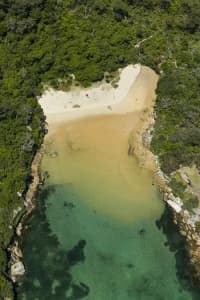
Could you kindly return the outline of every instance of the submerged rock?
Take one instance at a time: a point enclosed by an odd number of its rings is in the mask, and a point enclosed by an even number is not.
[[[143,236],[146,232],[147,231],[143,228],[142,228],[138,231],[139,235]]]

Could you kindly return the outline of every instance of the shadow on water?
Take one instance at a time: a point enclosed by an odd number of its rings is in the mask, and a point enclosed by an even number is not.
[[[27,230],[24,237],[23,246],[26,249],[24,259],[25,266],[27,271],[21,286],[18,287],[18,299],[36,300],[34,299],[53,300],[63,299],[76,300],[81,299],[89,294],[89,287],[82,282],[74,282],[72,275],[70,273],[70,268],[85,259],[84,252],[84,248],[86,244],[85,240],[80,240],[70,251],[65,251],[60,246],[57,237],[52,233],[46,218],[46,214],[45,199],[56,190],[54,186],[49,186],[40,192],[38,199],[38,205],[30,222],[34,230]],[[22,294],[24,289],[26,292],[26,297]]]
[[[170,251],[174,253],[176,261],[176,270],[177,270],[176,274],[182,288],[190,292],[193,300],[199,300],[200,298],[200,288],[193,285],[192,282],[189,271],[187,256],[187,252],[185,246],[185,239],[178,231],[177,227],[174,223],[173,220],[173,216],[171,210],[166,206],[165,205],[165,209],[161,217],[156,223],[157,227],[164,233],[167,239],[166,246],[168,246]]]
[[[51,231],[46,215],[46,200],[50,194],[56,191],[57,186],[47,186],[39,193],[36,210],[33,217],[30,221],[31,227],[25,234],[23,238],[23,247],[25,250],[24,261],[26,269],[26,275],[23,280],[22,285],[18,287],[18,299],[23,300],[76,300],[83,299],[90,294],[90,288],[83,282],[74,279],[71,270],[76,264],[85,262],[85,255],[84,250],[87,245],[85,240],[81,239],[70,249],[65,251],[60,245],[57,237]],[[164,233],[167,239],[166,245],[170,251],[174,253],[176,260],[176,264],[177,276],[181,285],[182,290],[186,290],[190,292],[192,300],[200,300],[200,289],[193,286],[188,279],[186,260],[186,251],[184,245],[184,238],[180,236],[175,225],[173,224],[171,212],[166,208],[160,219],[156,223],[157,227]],[[145,299],[165,299],[160,295],[151,289],[151,280],[153,273],[149,276],[143,276],[138,278],[138,282],[135,280],[133,286],[129,288],[127,292],[129,297],[134,300]],[[140,239],[144,239],[147,233],[143,226],[138,232]],[[70,210],[75,207],[73,203],[64,201],[64,207]],[[130,270],[136,268],[132,263],[128,263],[126,267]],[[107,257],[102,256],[102,260],[107,260]],[[141,298],[143,294],[147,298]],[[137,292],[137,299],[134,298]],[[113,289],[111,284],[110,289]],[[25,291],[25,296],[22,292]]]

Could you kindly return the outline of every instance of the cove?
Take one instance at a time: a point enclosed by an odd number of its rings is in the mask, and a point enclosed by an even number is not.
[[[177,275],[175,252],[170,251],[166,236],[156,225],[164,210],[162,199],[157,187],[153,181],[152,173],[140,167],[136,158],[128,155],[128,139],[134,127],[135,114],[131,113],[121,116],[108,116],[91,118],[60,124],[51,129],[46,141],[46,152],[43,158],[42,170],[49,172],[49,177],[39,194],[37,201],[37,208],[23,239],[24,261],[27,273],[18,291],[19,299],[26,300],[62,300],[67,299],[74,300],[78,299],[95,300],[181,300],[196,299],[192,290],[181,284]]]

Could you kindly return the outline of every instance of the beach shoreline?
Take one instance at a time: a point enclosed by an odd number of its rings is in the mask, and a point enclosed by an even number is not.
[[[93,85],[87,89],[78,89],[78,92],[73,89],[67,92],[55,91],[49,90],[44,93],[42,97],[38,100],[44,112],[48,126],[48,132],[46,139],[50,137],[60,125],[70,121],[74,121],[87,118],[102,116],[108,116],[133,114],[133,128],[127,144],[131,144],[132,155],[134,147],[134,154],[137,158],[141,166],[155,172],[156,168],[155,161],[153,155],[149,149],[143,145],[143,136],[148,129],[154,122],[154,117],[153,115],[156,95],[155,91],[157,86],[158,76],[153,70],[147,67],[138,64],[136,65],[129,65],[120,72],[120,77],[117,88],[113,88],[110,84],[105,84],[105,82]],[[79,107],[72,108],[78,103]],[[105,89],[105,85],[110,88]],[[84,96],[87,91],[88,96]]]
[[[45,115],[47,119],[47,123],[50,125],[54,123],[58,123],[98,115],[107,115],[115,113],[124,113],[129,111],[129,107],[122,107],[122,104],[127,97],[132,87],[141,73],[142,66],[138,64],[136,65],[129,65],[122,70],[119,70],[119,75],[120,77],[116,87],[113,87],[111,83],[106,83],[105,80],[94,84],[87,88],[73,87],[67,92],[50,89],[46,90],[42,96],[38,101],[43,109]]]

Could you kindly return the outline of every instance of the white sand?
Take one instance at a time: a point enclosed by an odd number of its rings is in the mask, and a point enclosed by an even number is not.
[[[129,65],[120,72],[120,78],[117,88],[113,88],[110,84],[103,82],[95,84],[88,88],[75,87],[67,92],[57,91],[50,89],[45,92],[39,100],[40,105],[43,109],[49,124],[62,122],[83,117],[103,114],[122,113],[130,112],[132,110],[138,109],[141,104],[136,97],[135,99],[128,97],[129,93],[137,79],[141,71],[141,67],[138,63],[137,65]]]

